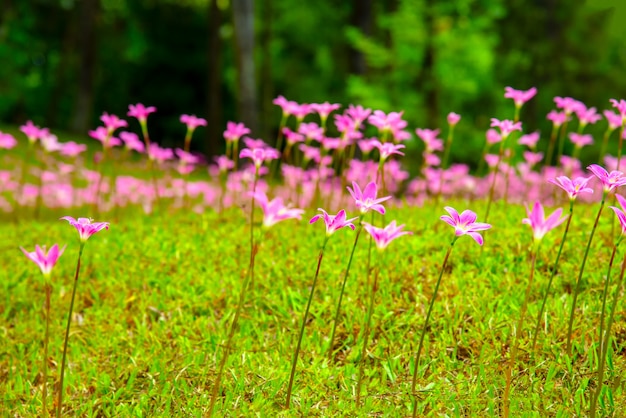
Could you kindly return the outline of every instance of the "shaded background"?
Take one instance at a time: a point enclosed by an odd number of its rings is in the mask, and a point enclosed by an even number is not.
[[[468,160],[481,149],[490,117],[512,118],[513,102],[502,98],[504,85],[524,90],[536,85],[540,94],[526,106],[522,115],[526,131],[549,128],[544,115],[553,107],[552,96],[572,96],[600,109],[609,108],[608,98],[626,98],[626,2],[619,0],[445,0],[319,0],[312,2],[281,0],[2,0],[0,10],[0,121],[5,124],[20,124],[31,118],[38,125],[85,134],[99,124],[99,115],[105,111],[125,116],[129,102],[157,106],[158,113],[149,117],[151,137],[166,146],[181,146],[185,129],[178,119],[181,113],[194,113],[209,120],[209,127],[199,129],[193,146],[209,155],[222,151],[222,134],[227,120],[243,121],[253,129],[252,135],[273,143],[281,111],[270,102],[279,94],[300,102],[358,103],[386,111],[403,111],[411,127],[441,127],[449,110],[464,116],[457,130],[467,146],[455,148],[454,160]],[[601,132],[606,125],[601,122],[589,132]]]

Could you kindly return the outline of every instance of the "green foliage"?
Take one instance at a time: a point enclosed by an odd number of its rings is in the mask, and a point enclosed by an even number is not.
[[[544,115],[553,107],[552,96],[572,96],[600,109],[608,107],[607,99],[626,89],[623,73],[626,55],[622,47],[624,4],[620,1],[529,2],[524,0],[466,0],[451,2],[420,0],[372,1],[369,13],[362,2],[280,0],[255,3],[255,59],[263,127],[253,135],[271,135],[280,115],[270,100],[279,94],[301,102],[353,102],[388,111],[404,111],[411,128],[444,126],[446,114],[451,110],[476,123],[458,127],[457,133],[471,149],[480,149],[490,117],[509,118],[513,115],[511,101],[502,99],[502,87],[509,85],[523,90],[536,85],[540,94],[524,108],[522,118],[526,131],[550,130]],[[150,120],[154,138],[167,145],[176,145],[183,139],[178,117],[183,112],[206,116],[209,95],[219,95],[218,124],[212,135],[218,135],[226,120],[237,120],[237,58],[231,0],[218,0],[217,5],[221,13],[219,27],[209,27],[211,0],[97,0],[96,16],[95,69],[93,77],[91,124],[95,126],[102,111],[124,114],[128,103],[144,102],[158,107],[158,116]],[[0,32],[0,92],[0,121],[19,124],[30,118],[55,130],[69,127],[76,107],[83,52],[80,48],[84,1],[10,1],[3,11]],[[221,78],[218,90],[208,91],[208,69],[216,68]],[[213,29],[218,35],[222,50],[214,55],[209,49],[209,35]],[[465,153],[457,150],[453,160],[466,160]],[[357,67],[361,56],[366,64],[362,71]]]
[[[246,270],[248,229],[239,209],[228,212],[222,220],[212,213],[190,217],[183,213],[147,216],[126,208],[110,228],[89,239],[85,252],[69,349],[66,404],[73,415],[199,416],[208,406],[218,345],[224,340]],[[343,344],[335,363],[329,364],[324,355],[338,287],[354,236],[345,229],[334,235],[327,248],[296,375],[294,415],[348,416],[407,416],[412,360],[424,315],[452,230],[438,220],[441,208],[430,207],[391,209],[384,217],[404,222],[415,235],[396,241],[381,255],[373,253],[373,264],[382,266],[377,304],[373,315],[373,335],[367,356],[364,405],[356,411],[353,398],[359,352],[359,336],[368,293],[366,271],[367,239],[359,244],[344,301],[344,315],[337,335]],[[500,203],[492,214],[493,229],[486,234],[484,250],[466,236],[456,243],[435,305],[422,363],[426,372],[418,381],[420,415],[499,416],[504,366],[512,329],[524,296],[532,237],[528,227],[520,223],[524,209]],[[255,285],[249,291],[225,377],[221,414],[270,416],[282,413],[291,354],[323,237],[323,227],[300,221],[280,223],[267,232],[257,257]],[[593,351],[601,292],[611,239],[611,217],[602,217],[580,296],[573,358],[562,356],[571,288],[596,206],[580,206],[577,210],[554,289],[548,303],[546,333],[542,331],[536,351],[524,340],[512,398],[512,416],[585,416],[596,363]],[[0,319],[4,345],[0,345],[0,387],[2,411],[9,415],[36,415],[40,409],[38,382],[41,354],[43,285],[38,269],[19,252],[18,245],[65,243],[69,245],[53,272],[50,364],[60,363],[63,329],[78,247],[76,231],[50,211],[50,221],[0,224]],[[624,327],[618,320],[608,370],[602,416],[622,416],[626,406],[624,387]],[[560,234],[548,234],[542,243],[528,317],[537,314]],[[484,202],[474,202],[472,209],[484,213]],[[460,209],[467,207],[463,202],[445,202]],[[52,366],[50,384],[58,370]]]

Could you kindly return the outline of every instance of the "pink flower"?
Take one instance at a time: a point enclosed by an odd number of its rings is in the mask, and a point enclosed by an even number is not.
[[[224,137],[227,142],[234,142],[238,141],[241,137],[250,133],[250,129],[249,129],[242,123],[237,123],[229,121],[227,123],[227,127],[223,134]]]
[[[347,187],[347,188],[354,200],[357,207],[360,211],[363,214],[370,210],[375,210],[381,214],[385,214],[385,209],[381,204],[379,204],[392,198],[389,196],[377,199],[376,197],[377,193],[377,187],[376,183],[372,181],[366,185],[362,192],[356,181],[352,183],[353,188]]]
[[[585,106],[583,103],[577,100],[570,97],[564,97],[566,98],[559,97],[555,97],[554,100],[558,109],[563,109],[566,115],[568,116],[572,113],[574,113],[580,108]]]
[[[123,131],[119,133],[120,139],[124,141],[125,147],[129,150],[133,150],[141,153],[145,152],[145,146],[144,144],[135,133]]]
[[[621,171],[613,171],[609,173],[602,167],[596,164],[593,164],[587,167],[602,183],[604,192],[606,193],[610,192],[615,189],[615,188],[626,184],[626,179]]]
[[[626,198],[618,194],[614,195],[622,208],[620,209],[614,206],[610,206],[611,209],[613,209],[618,218],[621,228],[622,234],[626,234]]]
[[[571,141],[576,147],[580,147],[581,148],[588,145],[592,145],[594,142],[592,135],[588,134],[579,134],[574,132],[570,132],[569,137]]]
[[[34,125],[32,121],[30,120],[20,127],[20,131],[24,133],[27,137],[30,142],[34,142],[38,139],[39,139],[42,133],[45,129],[46,128],[42,129]]]
[[[349,116],[354,122],[357,128],[367,119],[372,112],[372,110],[368,108],[364,108],[360,105],[355,106],[351,104],[345,112],[345,114]]]
[[[306,141],[303,135],[299,133],[291,131],[292,130],[287,127],[286,126],[283,130],[287,143],[292,144],[292,145],[296,143],[302,142]]]
[[[254,162],[255,167],[259,168],[264,162],[276,159],[280,157],[280,153],[276,150],[272,148],[257,148],[253,149],[245,148],[240,151],[240,158],[249,158]]]
[[[592,107],[587,109],[585,106],[581,106],[577,109],[576,114],[580,122],[581,126],[585,126],[588,124],[594,124],[601,119],[602,119],[601,115],[597,114],[596,108]]]
[[[181,162],[185,165],[194,165],[199,163],[203,160],[200,157],[189,152],[187,152],[182,149],[177,148],[174,152],[178,157]]]
[[[384,161],[393,154],[404,156],[404,153],[399,150],[406,148],[405,145],[401,144],[397,145],[389,142],[384,144],[379,141],[375,141],[374,146],[379,150],[380,154],[380,161]]]
[[[313,216],[309,222],[311,224],[315,222],[321,218],[324,220],[326,227],[326,233],[327,237],[331,235],[336,231],[346,226],[355,231],[355,227],[352,222],[358,219],[358,216],[350,219],[346,219],[346,213],[343,209],[338,212],[337,215],[329,215],[325,210],[321,209],[317,209],[323,213]]]
[[[447,116],[447,121],[449,125],[454,126],[460,121],[461,117],[460,115],[454,112],[450,112]]]
[[[312,112],[313,110],[310,104],[300,104],[296,103],[292,106],[291,110],[291,114],[295,116],[298,120],[302,120],[305,116]]]
[[[40,269],[43,274],[47,279],[50,275],[51,271],[64,251],[66,247],[59,249],[58,245],[54,244],[49,251],[46,251],[46,247],[41,248],[39,245],[35,245],[35,252],[27,252],[24,248],[20,247],[25,256],[35,263]]]
[[[152,106],[146,107],[140,103],[135,104],[137,105],[129,105],[129,109],[126,116],[133,117],[138,119],[140,123],[145,123],[149,114],[157,111],[156,107]]]
[[[272,101],[276,105],[282,108],[283,118],[293,114],[299,106],[297,102],[287,100],[286,98],[280,95]]]
[[[554,179],[550,179],[547,181],[562,188],[568,195],[571,200],[575,200],[577,196],[581,193],[593,193],[593,189],[586,187],[588,182],[594,177],[584,178],[586,177],[578,177],[575,179],[573,181],[566,176],[559,176]]]
[[[548,113],[548,114],[546,118],[552,122],[555,128],[558,128],[570,119],[568,115],[564,112],[558,112],[554,110],[553,110]]]
[[[326,102],[319,104],[315,104],[315,103],[310,105],[312,109],[313,110],[317,112],[322,120],[326,119],[329,115],[332,112],[340,108],[341,105],[336,103],[334,104],[330,104],[330,103],[326,101]]]
[[[487,144],[491,144],[490,145],[498,143],[502,141],[502,136],[499,132],[494,129],[488,129],[486,132],[486,140]]]
[[[123,127],[127,127],[128,125],[126,121],[121,119],[117,116],[113,114],[109,115],[106,111],[101,115],[100,119],[104,124],[110,135],[117,129]]]
[[[312,139],[317,141],[321,140],[323,136],[324,130],[315,123],[311,122],[312,123],[301,123],[298,129],[298,133],[304,135],[308,139]]]
[[[148,157],[153,160],[155,160],[161,163],[165,161],[172,160],[174,157],[174,153],[172,149],[168,148],[162,148],[156,143],[151,143],[148,149]]]
[[[531,167],[537,164],[543,160],[543,153],[540,152],[536,153],[528,151],[524,151],[523,154],[525,160]]]
[[[87,147],[85,144],[79,144],[70,140],[69,142],[63,143],[60,152],[63,155],[71,157],[75,157],[82,153],[86,151]]]
[[[559,208],[552,213],[547,219],[545,218],[544,209],[540,202],[536,201],[531,212],[527,207],[527,212],[528,218],[524,218],[521,223],[530,225],[533,231],[533,234],[535,241],[540,241],[545,235],[545,234],[559,225],[567,219],[567,216],[560,218],[563,209]]]
[[[0,131],[0,149],[10,149],[14,148],[17,144],[17,142],[13,136],[7,133],[4,133]]]
[[[189,131],[193,131],[199,126],[205,126],[207,125],[207,121],[203,118],[196,117],[196,115],[190,115],[184,114],[180,116],[180,122],[186,124],[187,128]]]
[[[357,144],[359,148],[363,154],[368,154],[375,148],[377,148],[380,143],[377,138],[371,138],[369,139],[363,139],[357,142]]]
[[[483,237],[477,232],[489,229],[493,226],[486,223],[479,223],[475,222],[477,218],[477,214],[470,210],[466,210],[459,214],[453,207],[445,207],[444,209],[448,212],[450,216],[444,215],[440,217],[440,219],[455,228],[455,234],[457,238],[463,235],[468,235],[474,239],[479,245],[483,246]]]
[[[299,209],[292,209],[285,206],[280,196],[270,201],[269,202],[265,193],[258,191],[250,194],[260,205],[264,213],[263,225],[266,229],[281,221],[288,219],[300,219],[305,210]]]
[[[304,160],[308,162],[309,161],[313,160],[314,161],[319,162],[320,158],[321,158],[321,154],[319,149],[315,147],[309,146],[305,144],[300,144],[299,147],[303,154]]]
[[[50,152],[54,152],[62,150],[63,146],[62,144],[58,142],[58,139],[56,135],[49,133],[47,129],[44,134],[40,137],[40,142],[45,151]]]
[[[503,97],[513,99],[516,107],[520,107],[535,96],[537,92],[537,88],[533,87],[526,91],[516,90],[511,87],[505,87],[505,93]]]
[[[608,128],[611,132],[612,131],[620,127],[622,123],[622,120],[621,115],[617,114],[614,112],[610,110],[604,110],[603,113],[608,123]]]
[[[430,152],[439,151],[443,151],[443,141],[437,137],[440,132],[438,128],[433,130],[429,129],[423,129],[417,128],[415,131],[417,135],[425,144],[426,150]]]
[[[622,123],[626,123],[626,100],[622,99],[618,100],[614,99],[610,99],[610,101],[613,107],[617,109],[622,118]]]
[[[540,133],[538,132],[535,132],[521,136],[517,143],[520,145],[524,145],[529,147],[533,149],[535,148],[540,137]]]
[[[501,121],[495,118],[491,118],[491,127],[498,127],[500,130],[502,138],[506,139],[512,131],[522,131],[522,126],[521,122],[514,123],[509,120],[503,120]]]
[[[91,236],[100,231],[104,229],[109,229],[109,222],[93,222],[93,220],[88,218],[81,218],[75,219],[69,216],[66,216],[59,219],[68,221],[70,225],[76,228],[79,234],[80,240],[83,245]]]
[[[234,162],[224,155],[222,155],[214,158],[217,165],[219,172],[226,172],[234,168]]]
[[[244,143],[247,148],[254,149],[261,148],[265,149],[266,148],[270,148],[268,144],[264,141],[261,139],[254,139],[246,137],[244,137],[243,140]]]
[[[367,232],[371,235],[375,242],[378,249],[381,250],[385,249],[391,241],[403,235],[412,234],[411,232],[407,231],[402,231],[405,225],[396,225],[396,221],[394,219],[390,224],[383,228],[379,228],[365,222],[362,223]]]

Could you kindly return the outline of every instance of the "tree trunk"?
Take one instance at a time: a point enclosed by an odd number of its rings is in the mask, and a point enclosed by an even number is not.
[[[218,0],[211,0],[208,10],[208,83],[207,105],[208,123],[207,136],[203,150],[209,157],[217,155],[220,151],[219,147],[221,142],[222,133],[224,128],[222,118],[222,43],[219,35],[222,18],[222,13],[217,4]]]
[[[237,103],[238,107],[239,119],[249,127],[254,134],[258,134],[258,117],[256,83],[256,79],[254,57],[254,21],[253,0],[233,0],[232,3],[236,48],[235,49],[238,83]]]
[[[82,0],[81,5],[79,28],[78,29],[79,37],[78,48],[80,56],[78,80],[78,89],[75,104],[74,116],[71,126],[71,130],[75,132],[84,132],[89,129],[92,113],[94,94],[95,75],[96,63],[96,29],[97,17],[99,6],[99,0]]]
[[[353,9],[351,20],[351,24],[356,27],[359,28],[361,33],[368,37],[371,35],[372,15],[372,0],[354,0],[352,5]],[[355,48],[350,48],[350,60],[349,65],[350,73],[355,74],[362,75],[367,72],[367,65],[363,53]]]
[[[260,136],[269,142],[272,136],[271,132],[277,125],[278,121],[273,119],[274,111],[275,110],[272,101],[275,95],[272,74],[272,64],[270,47],[272,35],[272,23],[273,13],[272,0],[266,0],[263,2],[262,17],[263,25],[261,29],[261,37],[260,42],[262,50],[261,77],[260,89],[261,93],[261,117]]]

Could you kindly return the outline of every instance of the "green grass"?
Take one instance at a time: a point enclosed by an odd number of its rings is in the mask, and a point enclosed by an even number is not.
[[[86,245],[70,338],[64,401],[70,416],[201,416],[209,405],[215,366],[223,352],[219,346],[226,335],[247,267],[249,246],[245,214],[234,208],[221,219],[215,214],[168,213],[149,217],[126,208],[117,221],[104,216],[96,221],[112,220],[111,229],[93,236]],[[391,209],[383,221],[397,220],[416,233],[393,242],[381,257],[373,250],[371,261],[382,265],[363,388],[363,405],[356,410],[354,400],[362,323],[365,318],[367,239],[360,240],[344,299],[342,321],[336,333],[343,344],[332,364],[325,359],[339,285],[355,235],[347,230],[338,231],[328,244],[300,356],[291,411],[283,411],[291,359],[323,236],[323,225],[308,225],[309,212],[301,221],[286,221],[268,230],[257,257],[255,285],[249,291],[224,378],[216,416],[404,416],[410,413],[410,384],[419,334],[443,257],[454,231],[438,219],[444,209],[428,207]],[[422,357],[419,406],[421,416],[499,416],[512,328],[518,317],[529,273],[532,233],[521,221],[525,209],[498,202],[492,210],[493,229],[487,232],[483,249],[466,236],[456,243],[437,298]],[[547,308],[548,328],[539,336],[538,349],[530,352],[529,341],[562,230],[551,231],[542,244],[527,319],[513,379],[510,414],[515,417],[585,416],[595,382],[596,359],[593,355],[603,283],[612,244],[610,211],[605,211],[591,251],[578,304],[572,359],[564,355],[571,293],[597,206],[578,206]],[[78,248],[77,232],[51,212],[44,222],[0,223],[0,416],[34,416],[40,413],[44,286],[38,269],[19,252],[19,244],[31,250],[34,244],[69,244],[53,273],[49,395],[51,404],[60,366],[64,330]],[[626,328],[624,304],[618,306],[600,416],[625,416],[626,404],[624,381]],[[485,202],[470,205],[482,218]],[[468,208],[466,202],[444,202],[460,209]],[[623,248],[615,260],[622,261]]]

